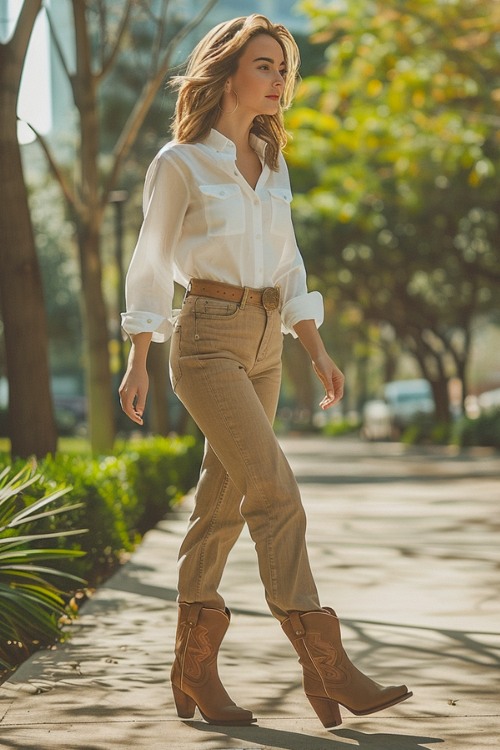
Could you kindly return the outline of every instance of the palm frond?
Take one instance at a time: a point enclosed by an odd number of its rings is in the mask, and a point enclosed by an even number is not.
[[[73,614],[68,606],[68,594],[61,587],[65,581],[68,585],[80,585],[86,582],[66,571],[38,564],[43,561],[79,558],[85,553],[77,549],[41,548],[40,541],[64,539],[83,534],[87,529],[45,531],[42,525],[37,532],[37,522],[78,509],[82,504],[48,506],[57,502],[69,492],[71,488],[59,488],[36,500],[24,497],[23,493],[42,479],[29,464],[12,476],[9,469],[4,469],[0,474],[0,668],[11,669],[19,662],[19,657],[26,655],[41,645],[53,643],[63,637],[60,623],[63,618],[67,620]]]

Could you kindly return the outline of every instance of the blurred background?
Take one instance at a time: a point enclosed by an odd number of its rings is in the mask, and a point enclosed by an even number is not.
[[[286,151],[294,194],[293,219],[309,276],[309,287],[324,294],[326,317],[321,331],[330,351],[347,376],[347,394],[337,409],[323,414],[317,407],[321,389],[299,344],[286,336],[284,380],[276,428],[279,432],[314,431],[332,435],[350,433],[367,440],[500,445],[500,5],[492,0],[330,0],[230,2],[226,0],[25,0],[0,0],[0,141],[2,200],[0,207],[0,448],[17,456],[55,452],[60,436],[73,436],[89,442],[96,453],[112,452],[114,441],[134,428],[120,413],[117,392],[129,348],[120,331],[124,277],[142,219],[142,188],[146,168],[168,138],[175,97],[167,85],[199,38],[217,22],[258,11],[290,28],[302,52],[302,76],[293,108],[285,114],[290,138]],[[150,356],[151,386],[145,431],[162,436],[195,431],[169,387],[167,345],[153,345]]]

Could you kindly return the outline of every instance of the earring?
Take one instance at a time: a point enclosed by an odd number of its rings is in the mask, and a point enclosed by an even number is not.
[[[236,101],[236,103],[234,109],[228,112],[223,110],[219,102],[218,107],[221,113],[230,115],[234,113],[238,108],[239,104],[238,94],[234,91],[229,92],[235,95]]]

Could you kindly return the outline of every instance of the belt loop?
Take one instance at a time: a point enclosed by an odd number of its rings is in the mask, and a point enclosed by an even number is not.
[[[250,291],[248,287],[244,287],[243,295],[240,304],[240,310],[244,310],[246,305],[249,292]]]
[[[192,287],[192,280],[190,280],[187,285],[183,300],[183,304],[186,300],[186,299],[190,296]]]
[[[190,604],[187,616],[187,623],[189,627],[195,627],[198,623],[201,611],[203,608],[203,604],[194,602]]]

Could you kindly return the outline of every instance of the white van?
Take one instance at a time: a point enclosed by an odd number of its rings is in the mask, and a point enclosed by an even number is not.
[[[429,382],[425,379],[411,379],[388,382],[384,386],[384,397],[389,409],[390,418],[393,429],[400,432],[419,414],[434,414],[435,406],[431,387]]]
[[[365,439],[372,440],[396,439],[400,437],[402,432],[418,414],[433,414],[435,409],[431,386],[426,379],[411,379],[394,381],[386,383],[383,388],[384,398],[366,402],[363,411],[363,421],[361,434]]]

